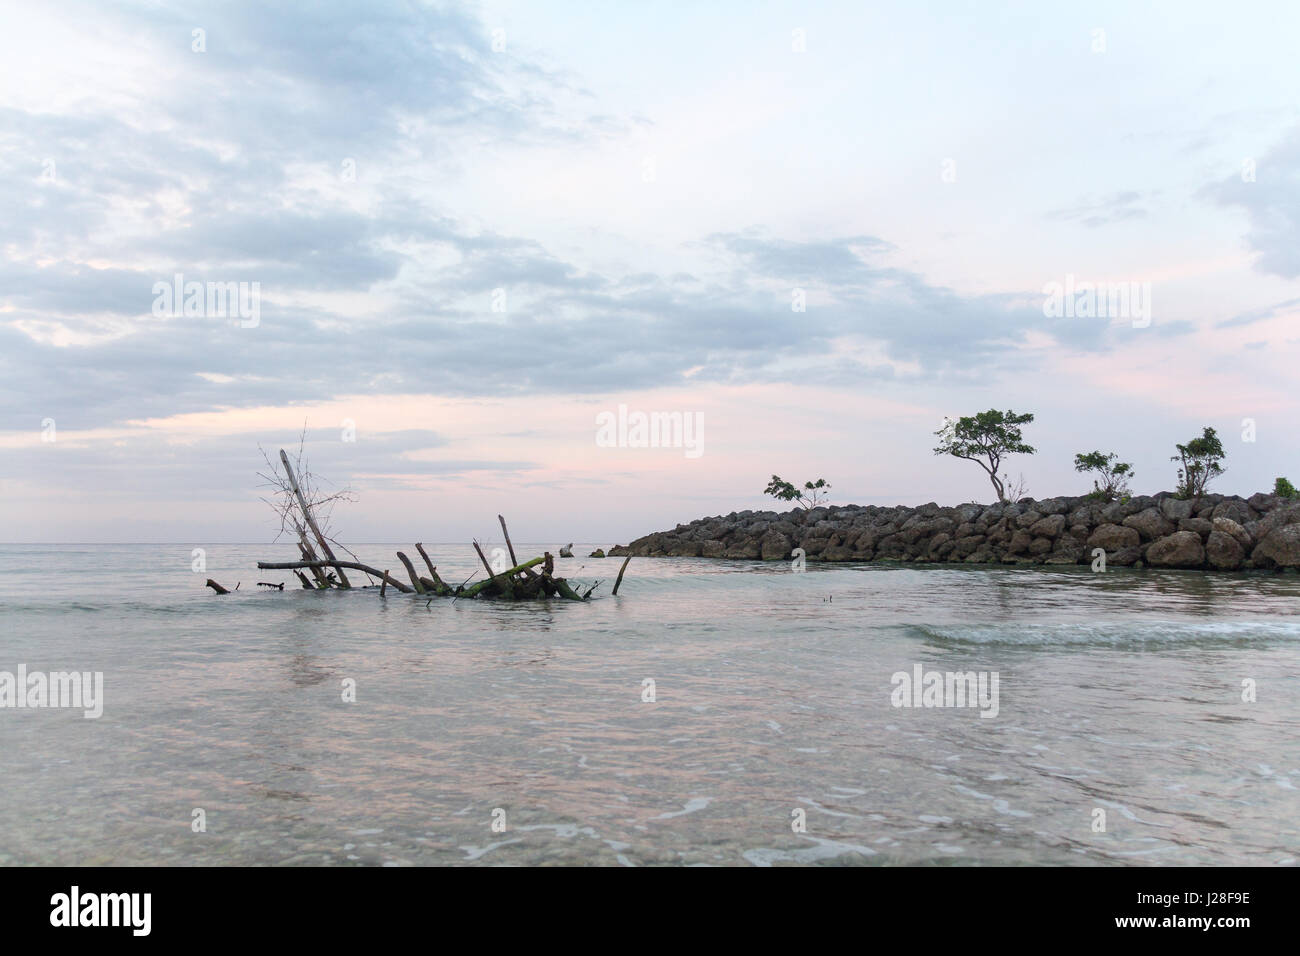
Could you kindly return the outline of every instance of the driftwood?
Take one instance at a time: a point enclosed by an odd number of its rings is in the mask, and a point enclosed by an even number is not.
[[[413,586],[416,593],[423,594],[425,590],[409,558],[402,552],[398,551],[396,555],[407,571]]]
[[[557,597],[578,601],[589,600],[599,581],[580,593],[562,577],[556,577],[554,559],[549,551],[530,560],[519,561],[503,514],[498,517],[512,567],[495,573],[478,541],[472,544],[487,576],[475,584],[468,583],[477,573],[456,587],[443,580],[422,542],[414,545],[429,574],[419,574],[410,558],[402,550],[395,553],[411,583],[400,582],[387,570],[381,571],[358,560],[339,560],[331,546],[331,542],[348,556],[357,557],[328,533],[331,505],[340,500],[348,500],[349,489],[326,495],[319,491],[317,479],[308,469],[301,449],[296,460],[298,471],[283,448],[279,454],[280,472],[269,455],[265,455],[270,473],[261,475],[277,493],[266,500],[281,518],[281,532],[295,539],[301,560],[281,562],[258,561],[259,570],[292,570],[304,589],[353,588],[344,569],[356,570],[379,581],[379,594],[384,597],[389,586],[402,593],[455,598],[499,597],[511,600],[527,600]],[[206,584],[219,594],[231,593],[211,578]],[[559,551],[562,557],[572,557],[572,543]],[[283,585],[258,581],[258,585],[283,590]],[[627,566],[626,560],[615,585],[616,592]]]
[[[286,476],[299,504],[303,518],[308,526],[312,531],[326,558],[333,562],[335,557],[326,538],[320,529],[312,514],[311,509],[302,491],[286,452],[281,448],[280,457]],[[336,566],[342,588],[350,588],[350,584],[343,570]]]
[[[488,583],[498,583],[505,596],[512,599],[515,597],[513,584],[509,573],[498,576],[494,573],[478,542],[474,540],[473,545],[488,575]]]
[[[224,595],[225,594],[231,593],[230,590],[224,587],[214,580],[209,578],[204,585],[212,589],[218,594]]]
[[[511,561],[512,565],[517,565],[518,563],[509,534],[504,517],[499,514],[498,517]]]
[[[620,568],[618,575],[612,590],[612,595],[617,595],[624,574],[631,559],[631,554],[625,560]]]
[[[561,577],[553,577],[553,559],[548,551],[543,557],[538,557],[517,565],[499,574],[491,574],[487,579],[472,585],[452,588],[439,578],[426,578],[413,575],[413,582],[420,581],[420,594],[433,594],[438,596],[471,598],[497,596],[513,599],[528,599],[557,596],[576,601],[588,600],[596,585],[580,595]],[[381,595],[388,585],[404,593],[411,593],[416,589],[397,580],[387,571],[381,571],[359,562],[324,561],[312,562],[257,562],[260,570],[295,570],[312,567],[327,568],[343,566],[363,572],[381,581]],[[544,567],[540,576],[531,570],[540,565]],[[224,588],[218,593],[227,593]]]
[[[371,567],[358,562],[330,561],[318,561],[314,562],[298,561],[296,562],[258,562],[257,567],[261,570],[291,570],[305,568],[337,568],[344,567],[361,571],[369,575],[386,581],[391,586],[404,593],[410,593],[412,588],[394,579],[385,572],[381,572]]]
[[[258,586],[262,586],[283,591],[284,587],[284,583],[257,582]]]

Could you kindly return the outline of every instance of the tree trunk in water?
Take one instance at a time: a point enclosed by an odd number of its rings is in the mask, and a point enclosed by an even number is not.
[[[424,587],[421,583],[410,560],[404,553],[399,551],[396,555],[405,567],[416,592],[421,594],[425,593]]]
[[[335,557],[327,541],[318,526],[302,493],[295,474],[285,451],[281,448],[280,457],[288,479],[298,501],[305,520],[312,531],[326,558],[333,562]],[[339,577],[341,588],[351,588],[350,583],[342,569],[335,564]]]

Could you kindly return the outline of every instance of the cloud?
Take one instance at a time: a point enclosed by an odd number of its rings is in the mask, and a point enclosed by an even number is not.
[[[1274,148],[1258,160],[1252,182],[1239,173],[1203,187],[1202,195],[1220,204],[1244,210],[1247,220],[1246,244],[1256,253],[1255,267],[1258,271],[1291,279],[1300,277],[1300,127],[1297,127]]]
[[[457,396],[580,394],[702,383],[784,382],[847,385],[906,379],[972,381],[1027,365],[1036,337],[1066,349],[1105,350],[1113,344],[1105,320],[1045,320],[1036,294],[965,294],[896,264],[900,252],[888,239],[864,233],[793,239],[754,229],[708,234],[694,241],[692,273],[586,262],[557,242],[494,231],[449,210],[446,197],[428,186],[452,157],[491,147],[598,141],[618,124],[596,114],[571,78],[519,54],[494,54],[488,29],[472,14],[423,4],[384,0],[365,6],[228,4],[195,18],[174,9],[87,6],[78,30],[131,45],[120,76],[54,109],[0,96],[0,159],[26,173],[0,182],[0,242],[8,253],[0,269],[0,429],[26,430],[53,416],[63,428],[85,429],[199,411],[320,401],[342,394],[406,393]],[[256,329],[217,317],[155,318],[152,287],[179,273],[188,280],[259,283],[262,302]],[[790,308],[795,287],[807,292],[806,312]],[[195,29],[204,30],[205,53],[190,49]],[[1131,207],[1135,194],[1118,194],[1108,204]],[[505,311],[494,311],[491,293],[505,291]],[[340,176],[344,160],[355,160],[355,179]]]
[[[1134,191],[1121,191],[1101,198],[1088,198],[1075,206],[1052,211],[1047,214],[1048,219],[1060,221],[1077,222],[1088,227],[1093,228],[1145,217],[1149,214],[1142,204],[1150,197]]]
[[[1293,308],[1300,307],[1300,298],[1292,298],[1266,307],[1245,311],[1225,320],[1216,323],[1215,328],[1231,328],[1249,325],[1272,318]]]

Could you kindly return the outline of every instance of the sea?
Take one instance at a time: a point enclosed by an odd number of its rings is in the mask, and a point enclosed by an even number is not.
[[[257,560],[294,560],[287,545],[0,545],[0,865],[532,866],[543,865],[1296,866],[1300,842],[1300,576],[1285,574],[809,563],[632,558],[617,596],[610,593],[622,559],[585,557],[596,545],[578,545],[556,570],[593,594],[588,602],[442,599],[370,588],[307,592],[288,571],[257,571]],[[79,672],[103,679],[95,707],[47,694],[43,706],[16,706],[19,668],[28,675]],[[457,583],[484,575],[469,545],[425,543],[442,579]],[[361,561],[406,578],[394,553],[409,544],[353,545]],[[557,545],[515,543],[521,561]],[[236,591],[220,596],[204,586],[209,577]]]

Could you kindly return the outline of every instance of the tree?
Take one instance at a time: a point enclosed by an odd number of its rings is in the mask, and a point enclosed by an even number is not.
[[[1116,453],[1104,454],[1098,451],[1075,455],[1076,472],[1095,472],[1099,475],[1094,481],[1094,496],[1110,502],[1122,497],[1128,497],[1131,493],[1127,482],[1135,475],[1131,464],[1117,461]]]
[[[1219,463],[1226,455],[1214,429],[1206,425],[1201,436],[1193,439],[1186,444],[1176,444],[1179,455],[1171,456],[1171,461],[1181,463],[1177,493],[1180,498],[1196,497],[1205,493],[1208,483],[1225,472]]]
[[[1275,480],[1275,484],[1273,492],[1274,495],[1290,499],[1300,497],[1300,492],[1284,477],[1280,477]]]
[[[825,501],[829,496],[821,489],[828,489],[832,487],[822,478],[817,479],[815,483],[811,481],[805,482],[803,491],[774,474],[771,481],[765,490],[765,494],[784,501],[796,501],[806,510],[816,507]]]
[[[1032,412],[1019,415],[1010,410],[1003,412],[992,409],[984,412],[954,420],[946,418],[942,428],[934,433],[941,438],[941,443],[934,451],[936,455],[948,455],[974,461],[986,471],[1001,503],[1006,501],[1006,475],[999,478],[998,473],[1003,457],[1012,454],[1033,454],[1036,450],[1024,442],[1020,427],[1035,420]]]

